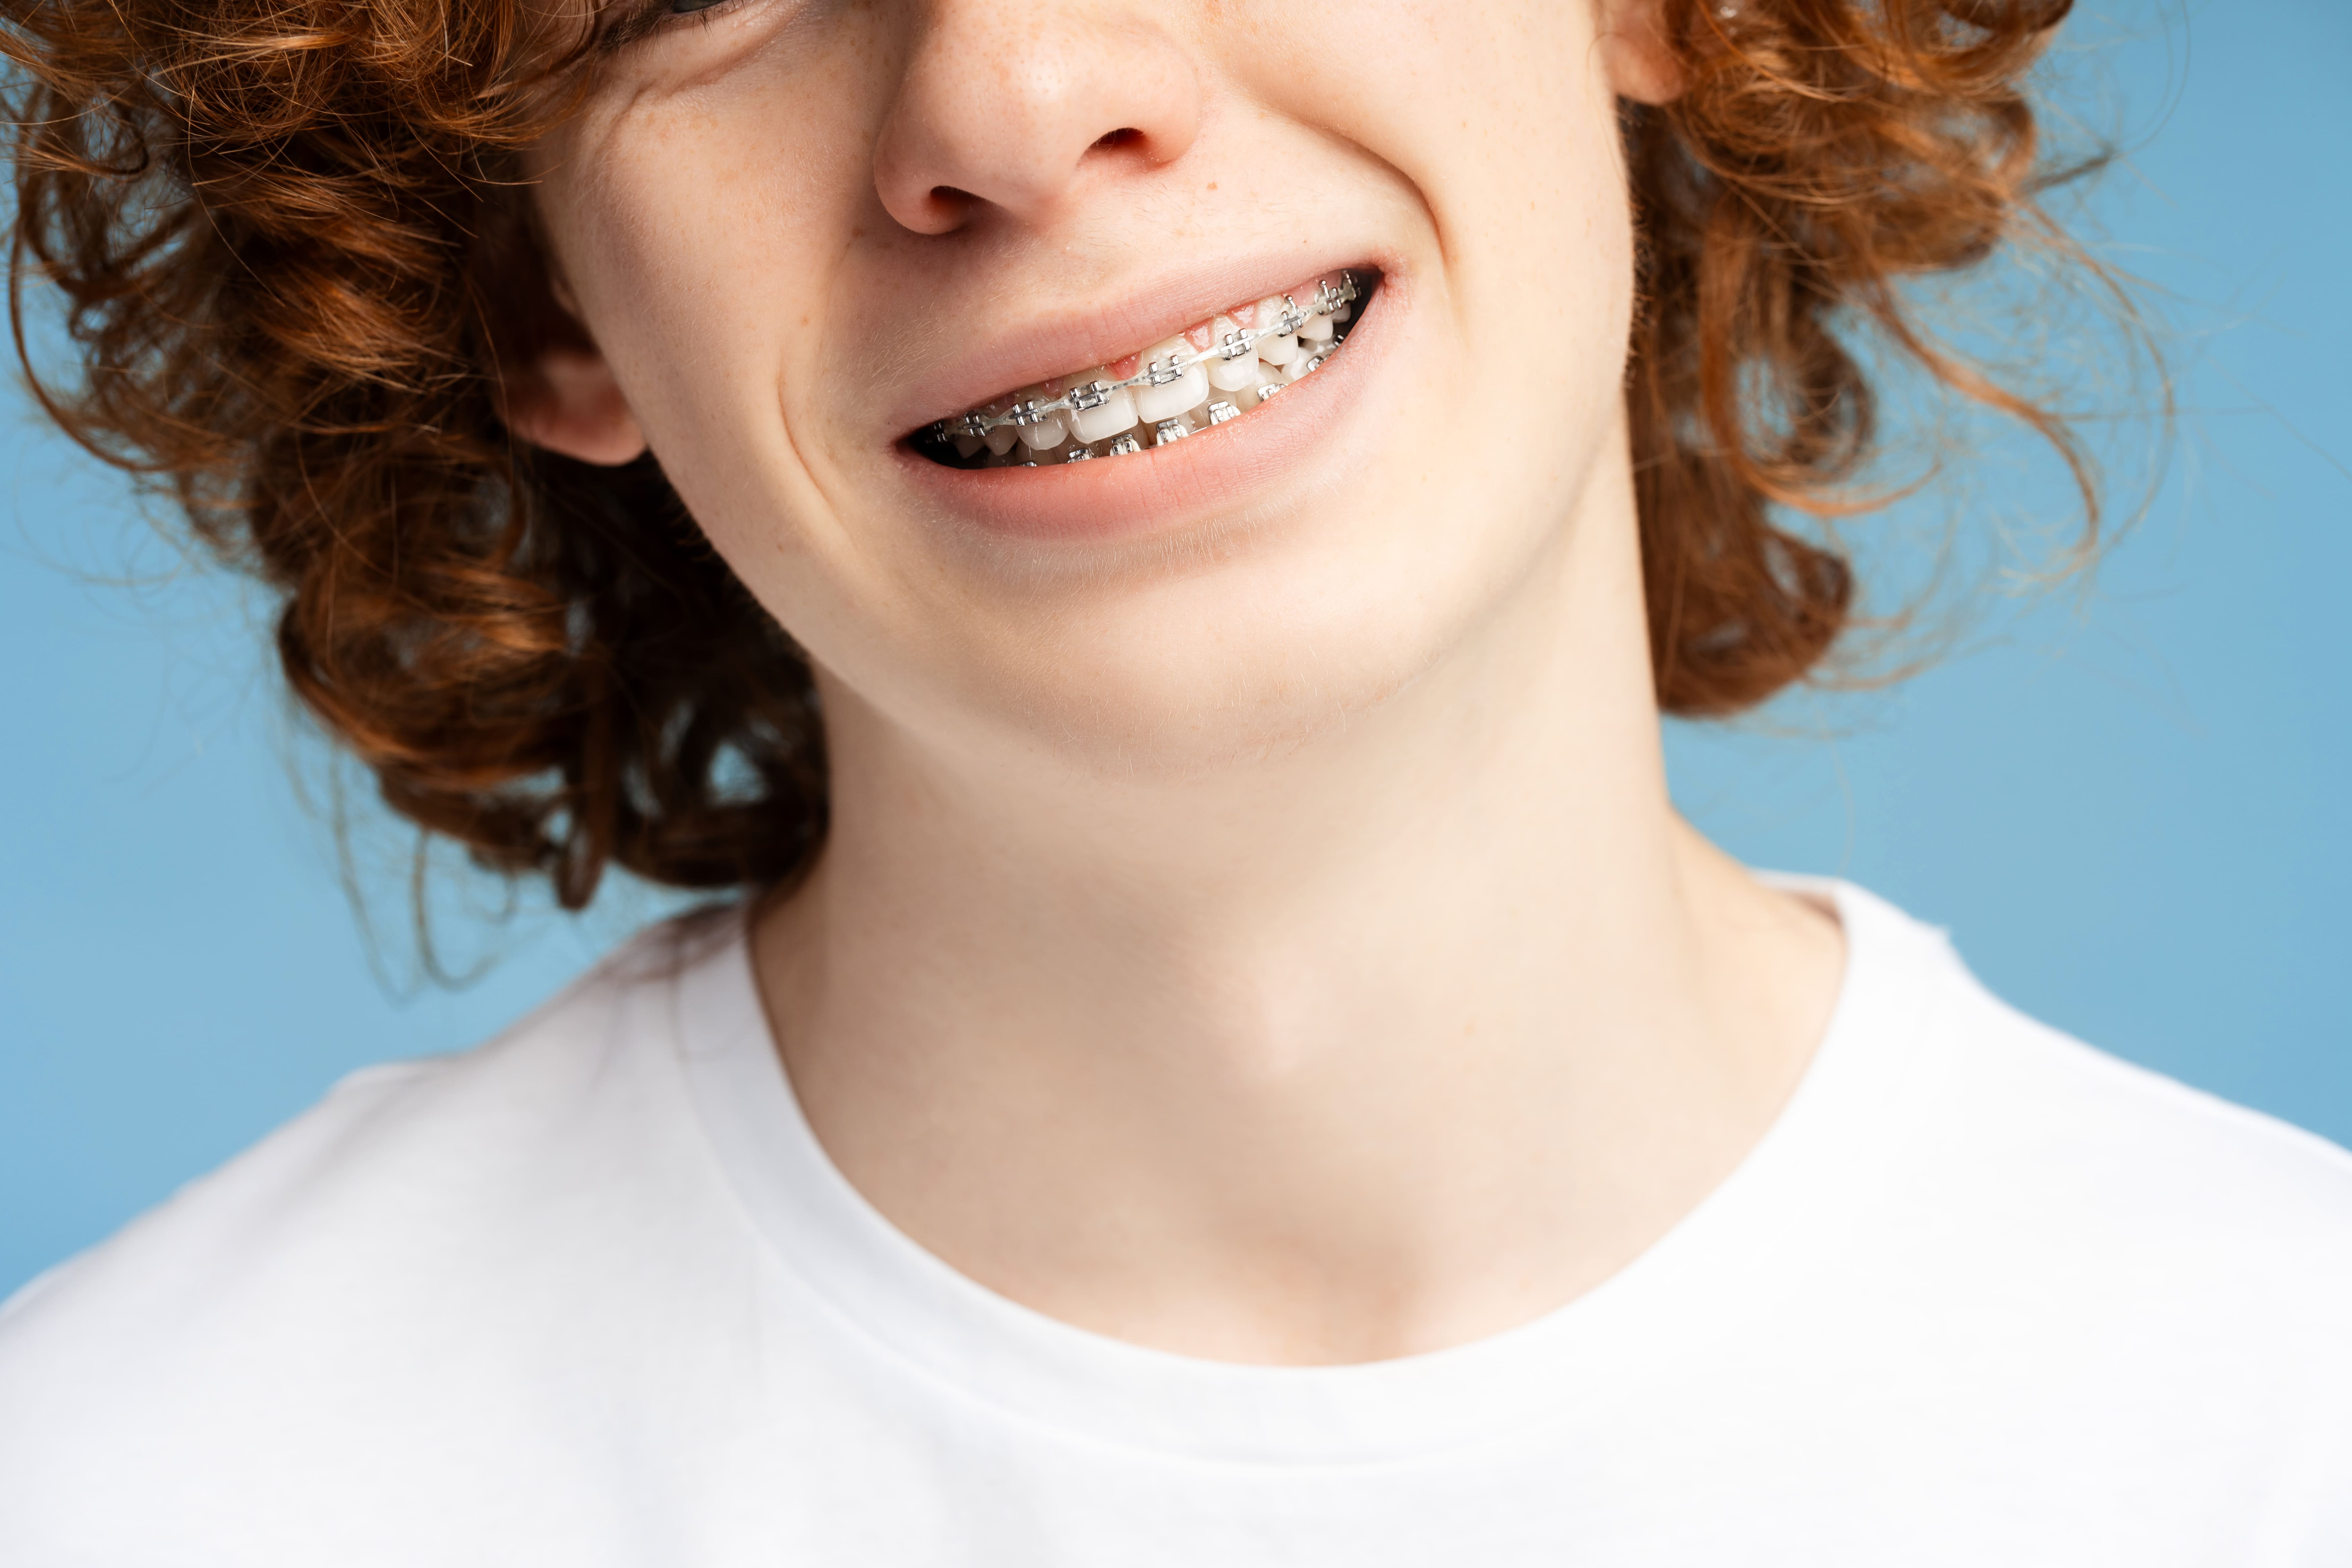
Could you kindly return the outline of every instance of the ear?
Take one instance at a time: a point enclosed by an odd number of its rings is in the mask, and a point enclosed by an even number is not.
[[[1682,64],[1666,42],[1663,15],[1664,0],[1594,0],[1600,53],[1612,91],[1621,98],[1651,105],[1664,104],[1679,95],[1686,83]]]
[[[534,361],[509,378],[504,395],[504,419],[512,435],[544,448],[592,465],[616,466],[630,462],[646,451],[647,444],[606,360],[592,347],[551,346],[542,349]]]

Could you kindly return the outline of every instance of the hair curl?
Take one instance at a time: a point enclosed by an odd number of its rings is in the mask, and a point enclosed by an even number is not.
[[[551,302],[513,154],[549,126],[545,58],[523,34],[518,0],[0,0],[14,76],[10,311],[20,357],[47,413],[87,448],[171,494],[205,542],[283,595],[276,640],[288,679],[309,710],[373,771],[390,806],[505,874],[546,873],[566,907],[584,906],[612,863],[660,884],[711,889],[790,879],[822,842],[827,801],[822,731],[806,661],[703,542],[653,460],[598,470],[512,443],[499,418],[499,374],[578,331]],[[1831,517],[1874,453],[1873,384],[1839,334],[1859,319],[1954,391],[2026,419],[2088,478],[2066,428],[1937,347],[1904,309],[1903,279],[1969,268],[2039,220],[2035,124],[2021,82],[2072,0],[1663,0],[1664,34],[1688,79],[1674,102],[1626,110],[1624,131],[1642,244],[1642,300],[1628,377],[1655,687],[1669,712],[1729,714],[1816,670],[1854,613],[1852,572],[1835,549],[1780,525],[1774,508]],[[23,295],[34,279],[58,289],[82,374],[71,385],[45,379],[27,348]]]

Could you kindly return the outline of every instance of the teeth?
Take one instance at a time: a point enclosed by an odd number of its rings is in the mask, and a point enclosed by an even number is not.
[[[1288,365],[1298,354],[1298,345],[1295,331],[1282,334],[1278,329],[1300,315],[1288,297],[1269,297],[1256,303],[1255,315],[1261,330],[1272,334],[1261,340],[1257,346],[1258,357],[1264,363],[1277,366]]]
[[[940,460],[983,468],[1053,466],[1166,446],[1238,417],[1317,369],[1339,347],[1360,288],[1352,274],[1319,283],[1302,305],[1297,296],[1271,296],[1203,321],[1137,354],[1074,376],[1043,383],[934,425],[919,437]]]
[[[1212,324],[1212,335],[1219,356],[1208,361],[1204,368],[1210,384],[1219,391],[1233,392],[1255,386],[1256,380],[1257,354],[1240,337],[1241,329],[1230,315],[1219,315]]]
[[[1107,367],[1100,366],[1076,378],[1071,392],[1070,428],[1073,435],[1082,443],[1093,444],[1131,429],[1140,419],[1131,392],[1114,384]]]
[[[1198,363],[1188,363],[1190,346],[1181,336],[1164,341],[1146,353],[1142,371],[1148,384],[1134,390],[1134,405],[1140,420],[1156,424],[1177,417],[1207,402],[1211,389],[1207,372]]]
[[[1037,385],[1027,388],[1016,395],[1013,409],[1016,431],[1021,443],[1032,453],[1050,450],[1060,446],[1068,436],[1067,418],[1062,414],[1042,414],[1035,412],[1038,406],[1054,399],[1058,394],[1058,386]]]

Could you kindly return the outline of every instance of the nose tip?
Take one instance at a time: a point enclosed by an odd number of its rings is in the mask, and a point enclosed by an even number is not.
[[[895,221],[914,234],[940,235],[962,228],[996,211],[1029,226],[1042,223],[1081,185],[1165,165],[1182,156],[1198,134],[1202,111],[1200,78],[1180,45],[1142,16],[1099,16],[1100,7],[1044,7],[1009,26],[1003,10],[958,0],[942,0],[930,8],[874,149],[874,180],[881,202]]]

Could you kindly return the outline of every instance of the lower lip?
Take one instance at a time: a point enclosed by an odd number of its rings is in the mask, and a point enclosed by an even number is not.
[[[1201,526],[1267,497],[1298,474],[1303,455],[1328,453],[1345,413],[1360,401],[1390,349],[1402,293],[1396,272],[1390,268],[1341,348],[1322,368],[1287,385],[1280,395],[1239,417],[1166,446],[1095,461],[1043,468],[957,468],[931,461],[901,445],[893,449],[906,483],[931,507],[990,534],[1029,542],[1121,542]]]

